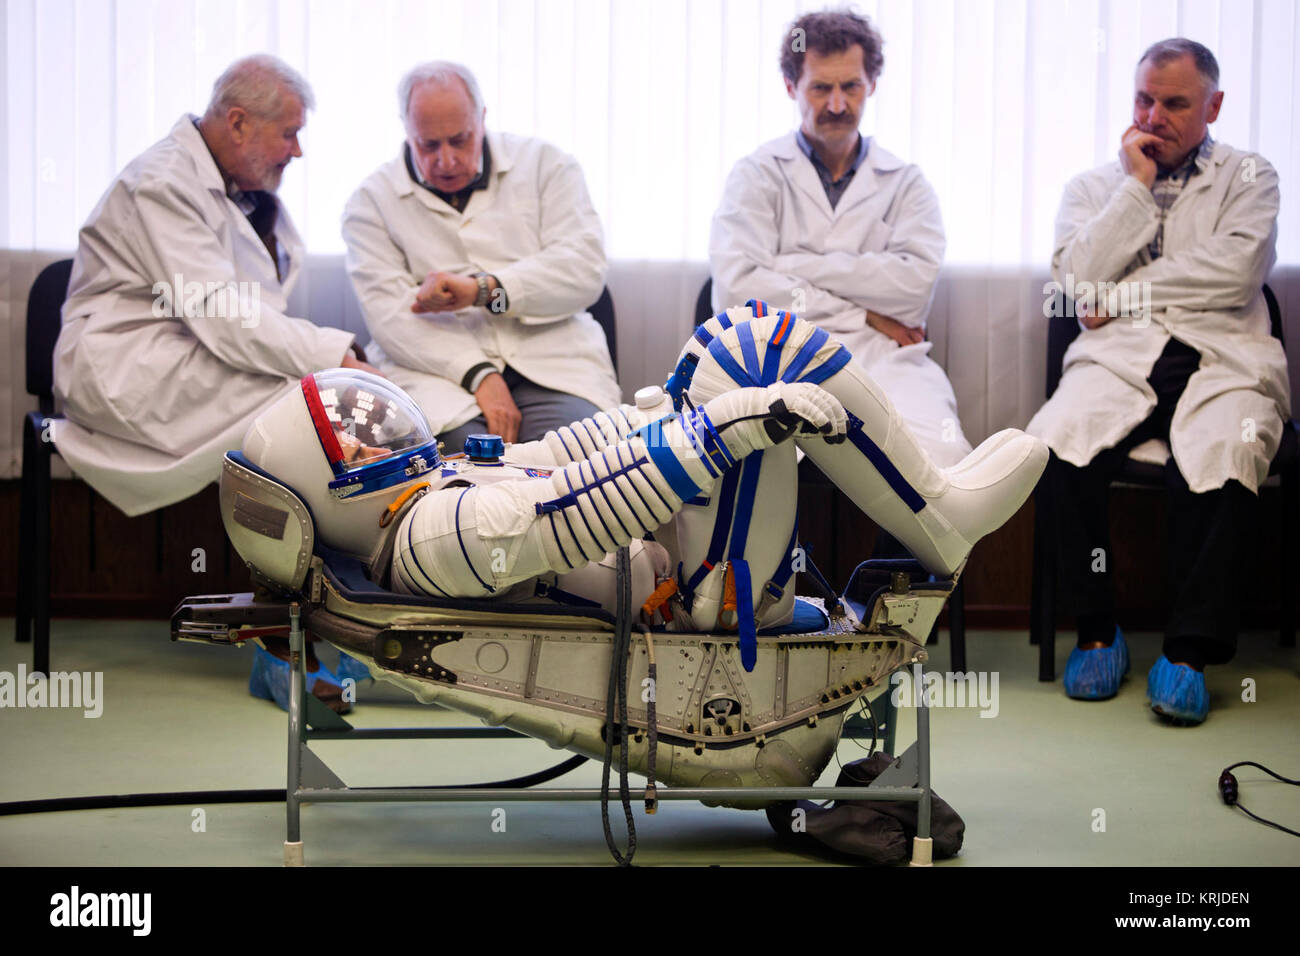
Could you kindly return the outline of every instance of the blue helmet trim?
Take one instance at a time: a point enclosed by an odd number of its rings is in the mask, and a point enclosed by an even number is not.
[[[385,458],[352,470],[330,482],[328,486],[331,493],[338,498],[347,498],[379,491],[400,484],[439,468],[442,462],[435,440],[405,451],[398,455]]]

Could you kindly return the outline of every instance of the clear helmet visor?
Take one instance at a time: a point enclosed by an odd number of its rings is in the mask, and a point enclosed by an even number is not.
[[[322,448],[337,479],[347,477],[360,478],[368,473],[389,472],[400,466],[417,450],[424,450],[423,459],[430,465],[437,463],[436,439],[424,415],[411,397],[391,382],[369,373],[340,368],[323,371],[305,377],[302,381],[303,390]]]

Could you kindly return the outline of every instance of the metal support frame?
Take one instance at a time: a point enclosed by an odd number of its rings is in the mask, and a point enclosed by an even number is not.
[[[298,603],[290,605],[291,688],[288,712],[288,744],[284,862],[286,866],[305,866],[301,827],[301,810],[304,803],[387,802],[543,802],[600,801],[601,788],[556,788],[510,789],[491,788],[437,789],[421,787],[347,787],[309,747],[310,739],[444,739],[526,737],[507,728],[401,728],[357,730],[306,692],[305,647]],[[931,813],[929,715],[922,693],[917,702],[917,741],[869,787],[828,787],[658,788],[658,800],[722,801],[734,795],[778,801],[797,800],[870,800],[918,802],[918,835],[913,841],[912,866],[931,865]],[[892,754],[897,711],[887,699],[886,746]],[[915,687],[923,687],[923,664],[919,660],[913,663]]]

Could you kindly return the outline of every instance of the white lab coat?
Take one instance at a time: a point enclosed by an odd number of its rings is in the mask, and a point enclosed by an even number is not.
[[[941,465],[953,465],[972,450],[960,427],[955,397],[945,372],[929,357],[930,341],[904,347],[866,323],[867,308],[914,328],[925,324],[946,245],[938,198],[917,165],[905,163],[872,140],[867,155],[833,211],[814,167],[791,133],[767,143],[735,165],[712,223],[710,254],[715,312],[753,298],[793,312],[834,334],[886,392],[924,448]]]
[[[462,214],[410,178],[402,153],[367,178],[346,204],[343,220],[347,268],[376,348],[367,348],[378,367],[417,401],[436,433],[457,427],[481,413],[473,395],[460,386],[466,371],[485,361],[502,371],[507,365],[542,387],[579,396],[604,409],[618,403],[620,394],[603,331],[585,310],[601,296],[606,270],[602,231],[577,161],[540,139],[488,132],[492,169],[487,189],[474,192]],[[411,313],[417,288],[430,271],[495,274],[508,296],[508,311],[500,315],[473,306],[454,313]]]
[[[281,283],[269,253],[238,206],[228,198],[220,171],[188,114],[178,121],[169,135],[131,162],[108,189],[81,230],[54,358],[55,391],[69,420],[55,429],[55,446],[73,470],[130,516],[183,500],[219,477],[223,452],[238,447],[251,420],[300,376],[341,363],[353,340],[353,334],[284,315],[288,292],[303,267],[304,245],[282,205],[274,233],[289,270]],[[232,303],[226,294],[185,296],[183,283],[219,284],[247,282],[245,303]],[[172,308],[174,277],[181,276],[183,299]],[[261,309],[252,309],[254,287]],[[234,308],[217,308],[219,299]]]
[[[1291,407],[1286,357],[1279,341],[1270,335],[1269,318],[1261,289],[1274,261],[1279,191],[1277,174],[1264,158],[1217,142],[1205,170],[1190,178],[1166,215],[1162,257],[1152,262],[1146,249],[1158,226],[1158,209],[1149,189],[1123,172],[1119,161],[1080,174],[1067,185],[1057,218],[1053,276],[1063,287],[1084,281],[1150,283],[1151,324],[1140,328],[1143,318],[1120,317],[1094,330],[1082,330],[1067,352],[1060,387],[1026,427],[1064,460],[1081,467],[1126,436],[1154,410],[1157,399],[1146,379],[1171,336],[1198,350],[1202,360],[1177,404],[1171,426],[1170,449],[1192,492],[1212,491],[1233,478],[1254,492],[1265,478]]]

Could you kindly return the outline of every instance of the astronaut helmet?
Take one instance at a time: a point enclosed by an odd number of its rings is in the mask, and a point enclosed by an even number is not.
[[[392,501],[441,465],[436,437],[422,411],[408,394],[388,380],[356,369],[334,368],[307,375],[254,421],[244,438],[243,453],[248,460],[297,493],[311,510],[317,539],[332,548],[368,561],[384,531],[380,523]]]

